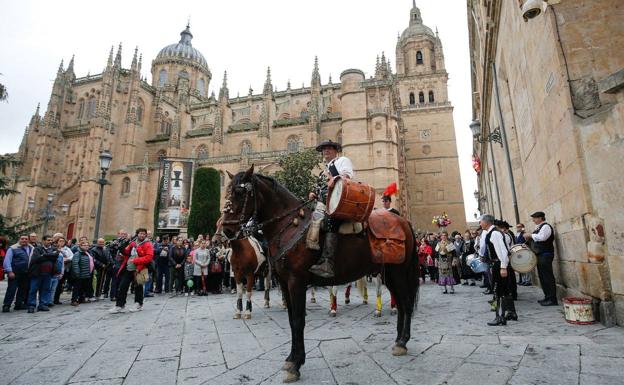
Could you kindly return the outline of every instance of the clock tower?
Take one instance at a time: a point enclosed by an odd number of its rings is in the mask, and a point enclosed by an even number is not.
[[[406,158],[407,186],[410,217],[416,230],[434,230],[431,220],[434,215],[442,215],[445,211],[453,221],[452,228],[463,230],[466,225],[462,191],[461,185],[453,118],[453,108],[448,98],[448,74],[445,69],[443,49],[437,30],[435,33],[423,23],[420,11],[414,2],[410,14],[409,25],[397,40],[396,51],[397,79],[401,103],[401,115],[404,127]]]

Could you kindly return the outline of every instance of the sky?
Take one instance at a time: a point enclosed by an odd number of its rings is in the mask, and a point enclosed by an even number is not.
[[[68,62],[75,54],[75,72],[77,77],[100,73],[104,69],[111,46],[123,45],[123,67],[129,67],[136,46],[143,55],[142,75],[151,80],[150,64],[162,47],[178,41],[188,19],[194,36],[192,44],[205,55],[213,77],[209,89],[217,93],[227,69],[230,97],[247,94],[250,86],[257,93],[261,92],[266,75],[266,69],[270,65],[273,84],[283,91],[290,79],[292,87],[309,86],[315,55],[318,56],[322,82],[327,83],[330,74],[334,82],[338,82],[340,73],[347,68],[359,68],[369,76],[374,74],[376,56],[384,51],[394,70],[397,35],[408,26],[412,0],[325,0],[303,1],[290,0],[166,1],[125,1],[111,0],[104,2],[58,0],[52,1],[14,0],[0,0],[0,82],[8,88],[9,100],[0,104],[1,133],[0,153],[17,152],[25,127],[39,102],[42,106],[42,116],[47,105],[55,76],[61,60]],[[425,24],[433,29],[438,28],[444,49],[447,70],[449,74],[449,98],[454,106],[454,118],[466,215],[467,220],[473,220],[477,207],[473,193],[476,188],[476,176],[471,166],[472,137],[468,125],[471,119],[471,94],[466,2],[461,0],[416,0]]]

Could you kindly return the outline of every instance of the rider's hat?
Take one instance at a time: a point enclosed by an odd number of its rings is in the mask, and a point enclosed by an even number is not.
[[[343,149],[342,148],[341,144],[328,139],[322,142],[316,147],[316,151],[318,152],[322,152],[322,149],[325,147],[332,147],[336,149],[336,151],[340,151]]]

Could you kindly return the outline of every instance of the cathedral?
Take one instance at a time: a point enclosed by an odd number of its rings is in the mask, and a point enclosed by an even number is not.
[[[164,159],[193,160],[194,168],[211,167],[221,171],[222,198],[227,184],[226,171],[237,172],[254,164],[257,171],[269,174],[275,171],[277,159],[285,153],[313,147],[322,140],[329,139],[342,143],[343,153],[353,161],[357,179],[373,186],[379,194],[392,182],[398,182],[400,192],[393,203],[420,231],[433,230],[432,217],[446,212],[454,222],[453,228],[464,229],[466,225],[452,114],[453,108],[448,98],[443,48],[439,36],[423,23],[420,11],[414,3],[409,16],[409,25],[398,38],[396,46],[395,72],[384,54],[377,58],[374,74],[368,76],[360,69],[345,69],[335,83],[330,77],[324,84],[321,79],[318,60],[314,60],[309,87],[276,90],[268,68],[262,92],[231,98],[228,88],[227,73],[223,74],[218,94],[209,92],[213,75],[205,58],[194,44],[189,25],[181,32],[179,42],[163,47],[151,63],[151,82],[141,77],[142,57],[135,49],[130,68],[122,68],[122,47],[111,51],[102,74],[76,77],[73,57],[66,67],[60,64],[45,113],[41,115],[38,106],[26,129],[17,155],[24,163],[13,174],[15,187],[20,193],[4,199],[2,209],[8,218],[38,220],[38,211],[46,206],[50,195],[55,213],[48,230],[66,232],[68,237],[91,236],[94,231],[100,184],[99,154],[107,149],[113,156],[104,191],[100,235],[113,235],[119,229],[131,230],[140,226],[153,227],[161,164]]]

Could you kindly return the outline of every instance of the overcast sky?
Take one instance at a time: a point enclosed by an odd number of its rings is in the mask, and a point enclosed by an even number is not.
[[[348,68],[359,68],[369,76],[374,74],[375,57],[384,50],[395,70],[395,48],[397,37],[408,25],[412,0],[323,0],[305,1],[283,0],[175,1],[127,1],[110,0],[105,2],[67,1],[0,0],[0,82],[8,88],[9,102],[0,104],[3,139],[0,143],[0,153],[17,151],[24,130],[37,104],[42,103],[42,116],[49,99],[52,84],[61,59],[67,62],[75,54],[75,72],[78,77],[103,72],[111,45],[123,44],[123,66],[129,68],[135,46],[143,55],[142,74],[151,80],[151,61],[162,47],[178,41],[189,17],[194,38],[192,43],[206,58],[213,76],[209,89],[218,93],[224,70],[228,71],[229,96],[246,95],[250,86],[258,93],[262,90],[267,66],[271,67],[273,83],[280,90],[285,89],[289,78],[293,88],[309,84],[315,55],[318,55],[322,81],[326,83],[330,74],[335,82],[339,81],[339,73]],[[472,192],[476,189],[476,178],[471,166],[472,139],[468,126],[471,119],[471,96],[465,0],[417,0],[425,24],[433,29],[438,28],[443,45],[449,78],[449,96],[454,108],[454,117],[467,219],[472,220],[477,205]]]

